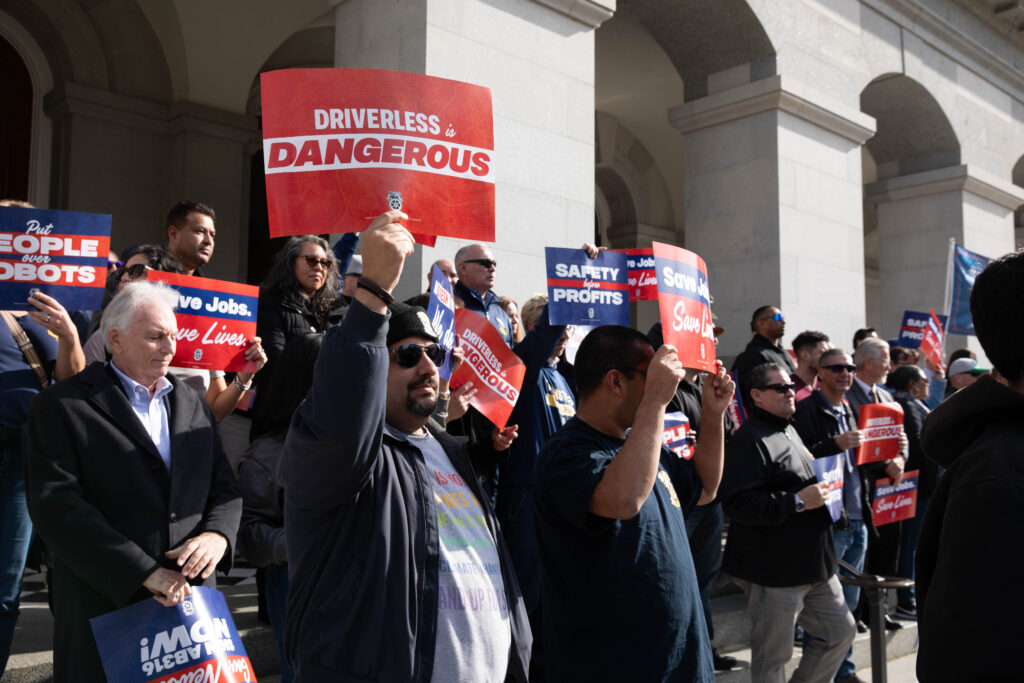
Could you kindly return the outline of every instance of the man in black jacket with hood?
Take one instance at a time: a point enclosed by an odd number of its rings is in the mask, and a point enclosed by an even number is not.
[[[916,572],[920,646],[916,672],[923,683],[938,681],[1002,681],[1021,680],[1021,664],[1012,654],[1020,645],[1020,614],[1024,607],[1024,596],[1017,587],[1024,567],[1024,546],[1019,542],[1024,530],[1024,349],[1021,345],[1024,334],[1024,253],[1016,252],[991,262],[977,278],[970,297],[975,333],[999,377],[986,376],[947,399],[927,417],[921,439],[924,453],[946,468],[929,505],[917,549]],[[998,597],[988,594],[994,587]]]
[[[768,305],[757,308],[752,315],[750,326],[753,336],[743,352],[735,359],[731,371],[735,370],[741,398],[745,408],[751,406],[749,375],[754,368],[765,363],[777,363],[790,375],[796,372],[796,367],[792,359],[780,343],[785,331],[785,316],[778,307]]]
[[[836,576],[837,561],[833,545],[832,520],[824,504],[824,484],[817,482],[812,456],[789,421],[795,410],[795,386],[780,365],[768,363],[755,368],[749,375],[752,401],[749,418],[726,445],[724,470],[719,495],[724,511],[731,521],[721,568],[747,593],[747,612],[751,617],[751,679],[757,681],[784,681],[784,668],[792,656],[794,623],[799,623],[810,636],[793,680],[824,681],[834,676],[857,631]]]

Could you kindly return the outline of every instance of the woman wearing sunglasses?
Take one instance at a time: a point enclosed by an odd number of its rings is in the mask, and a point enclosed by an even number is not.
[[[257,398],[253,410],[252,438],[259,436],[263,430],[261,417],[265,409],[258,393],[269,384],[273,374],[273,367],[289,340],[299,335],[325,331],[341,322],[346,310],[340,291],[340,276],[335,257],[327,241],[315,235],[292,236],[276,255],[271,271],[261,287],[257,320],[257,331],[264,344],[268,359],[266,368],[256,380]]]

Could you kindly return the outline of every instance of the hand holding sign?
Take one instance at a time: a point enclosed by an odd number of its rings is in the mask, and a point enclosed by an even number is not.
[[[155,600],[165,607],[171,607],[181,602],[191,591],[188,580],[179,572],[161,567],[148,576],[142,585],[152,592]]]
[[[679,383],[685,376],[685,371],[679,360],[675,347],[667,344],[660,347],[651,360],[646,371],[646,380],[642,402],[659,409],[665,406],[674,398],[676,389]],[[620,371],[625,375],[631,375],[628,368]]]
[[[825,497],[827,490],[827,484],[820,482],[809,485],[797,492],[797,496],[802,500],[806,509],[809,510],[819,508],[825,504]]]
[[[49,331],[61,341],[68,343],[79,342],[77,329],[65,308],[54,298],[38,291],[33,291],[27,302],[37,310],[29,310],[28,314],[35,322]]]
[[[862,441],[862,433],[856,430],[850,430],[835,437],[836,444],[839,449],[840,450],[844,451],[859,447]]]
[[[177,560],[177,564],[181,569],[181,574],[190,579],[194,579],[201,576],[203,580],[207,579],[214,571],[227,549],[227,540],[217,532],[204,532],[193,538],[186,539],[179,547],[165,553],[166,557]]]
[[[715,360],[715,373],[707,377],[702,388],[701,402],[702,412],[706,410],[716,417],[720,417],[730,408],[735,390],[735,384],[732,378],[725,370],[721,361]]]

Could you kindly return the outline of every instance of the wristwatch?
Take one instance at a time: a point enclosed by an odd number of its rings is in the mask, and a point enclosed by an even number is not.
[[[798,494],[794,494],[795,510],[798,513],[803,512],[806,508],[804,501],[800,498]]]

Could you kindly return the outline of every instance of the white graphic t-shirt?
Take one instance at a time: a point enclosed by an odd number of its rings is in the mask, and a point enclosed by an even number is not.
[[[433,490],[438,525],[440,552],[437,631],[432,681],[501,681],[505,678],[511,644],[511,631],[508,607],[496,544],[487,525],[483,508],[471,489],[455,469],[441,446],[433,436],[419,437],[410,435],[409,442],[419,448],[424,457]]]

